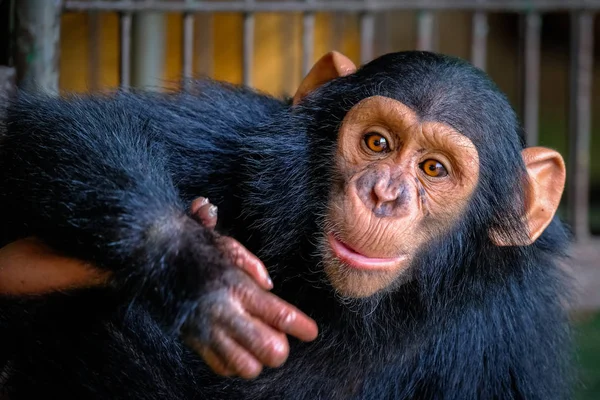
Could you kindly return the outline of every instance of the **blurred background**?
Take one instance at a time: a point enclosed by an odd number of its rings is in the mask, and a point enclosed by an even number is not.
[[[569,174],[560,214],[571,226],[576,240],[571,261],[564,267],[573,271],[579,290],[572,314],[576,322],[581,383],[577,399],[600,399],[600,184],[600,24],[596,15],[600,8],[600,0],[283,0],[279,1],[241,0],[234,1],[160,0],[73,1],[65,0],[0,0],[0,96],[8,96],[16,85],[40,88],[57,94],[69,92],[111,91],[121,87],[143,87],[153,90],[185,89],[181,84],[182,78],[206,76],[235,83],[244,83],[277,96],[291,96],[314,61],[330,50],[339,50],[359,65],[387,52],[416,49],[436,51],[465,58],[486,71],[507,95],[524,123],[528,144],[552,147],[563,153]]]

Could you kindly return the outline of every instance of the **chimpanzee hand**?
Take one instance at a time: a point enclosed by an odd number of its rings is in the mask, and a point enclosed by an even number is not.
[[[286,333],[305,341],[315,340],[318,331],[315,322],[295,307],[266,291],[273,287],[265,267],[262,262],[235,239],[219,235],[220,249],[237,268],[225,269],[217,282],[211,285],[207,292],[202,295],[195,310],[185,323],[183,329],[183,335],[185,342],[202,356],[205,361],[216,373],[227,376],[237,375],[247,379],[255,377],[262,371],[263,365],[277,367],[283,364],[287,358],[289,349]],[[192,216],[211,230],[216,225],[217,213],[216,206],[210,204],[208,199],[198,198],[192,205]]]
[[[272,282],[264,265],[260,260],[236,240],[230,237],[224,236],[219,236],[218,240],[222,252],[227,255],[234,264],[248,273],[262,286],[268,290],[272,289]],[[192,202],[190,209],[193,218],[207,228],[214,229],[217,222],[217,207],[211,204],[207,198],[200,197]]]

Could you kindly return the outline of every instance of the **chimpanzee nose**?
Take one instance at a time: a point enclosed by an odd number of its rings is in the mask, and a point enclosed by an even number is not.
[[[399,179],[381,179],[376,182],[372,189],[372,198],[373,202],[372,209],[374,214],[379,217],[386,217],[397,216],[402,214],[408,201],[409,191],[405,182]]]
[[[385,179],[381,179],[376,182],[373,188],[374,197],[377,203],[385,203],[394,201],[397,199],[399,191],[401,190],[401,187],[390,179],[390,180]]]
[[[366,208],[370,210],[376,217],[399,217],[406,214],[410,211],[408,206],[411,199],[411,193],[410,186],[405,176],[399,171],[393,171],[388,168],[378,168],[367,171],[357,179],[355,183],[358,196]]]

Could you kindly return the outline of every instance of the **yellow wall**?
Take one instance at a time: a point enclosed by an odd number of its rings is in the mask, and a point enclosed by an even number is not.
[[[255,15],[255,49],[253,63],[253,86],[261,90],[277,95],[292,94],[302,77],[302,14],[286,15],[265,13]],[[89,33],[90,17],[85,13],[68,13],[62,16],[60,89],[64,91],[81,92],[94,89],[90,82],[90,46]],[[212,78],[237,83],[242,82],[242,43],[243,21],[241,15],[223,13],[214,15],[212,22],[212,36],[214,40],[213,45],[208,47],[213,53],[208,55],[212,60]],[[119,23],[117,14],[100,14],[99,21],[100,30],[98,56],[98,81],[100,90],[109,90],[118,87],[119,71]],[[178,14],[167,14],[165,61],[162,86],[177,88],[182,66],[182,16]],[[332,49],[330,32],[331,18],[325,14],[317,14],[316,19],[315,44],[314,60]],[[339,50],[358,63],[359,53],[358,29],[351,24],[344,24],[343,33],[336,40],[340,45]],[[203,72],[195,68],[196,74]]]

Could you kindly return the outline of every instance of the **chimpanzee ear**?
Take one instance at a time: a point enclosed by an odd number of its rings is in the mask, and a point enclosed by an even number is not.
[[[534,242],[543,232],[550,223],[556,212],[562,196],[565,184],[566,172],[564,161],[561,155],[553,150],[541,147],[531,147],[523,150],[522,154],[529,177],[527,186],[525,190],[525,224],[529,231],[528,238],[525,242],[517,243],[513,240],[503,238],[498,235],[491,236],[496,244],[501,246],[528,245]]]
[[[333,51],[328,53],[318,60],[301,83],[293,99],[293,104],[296,105],[308,94],[322,85],[333,79],[351,74],[355,72],[357,68],[353,62],[349,58],[338,52]]]

